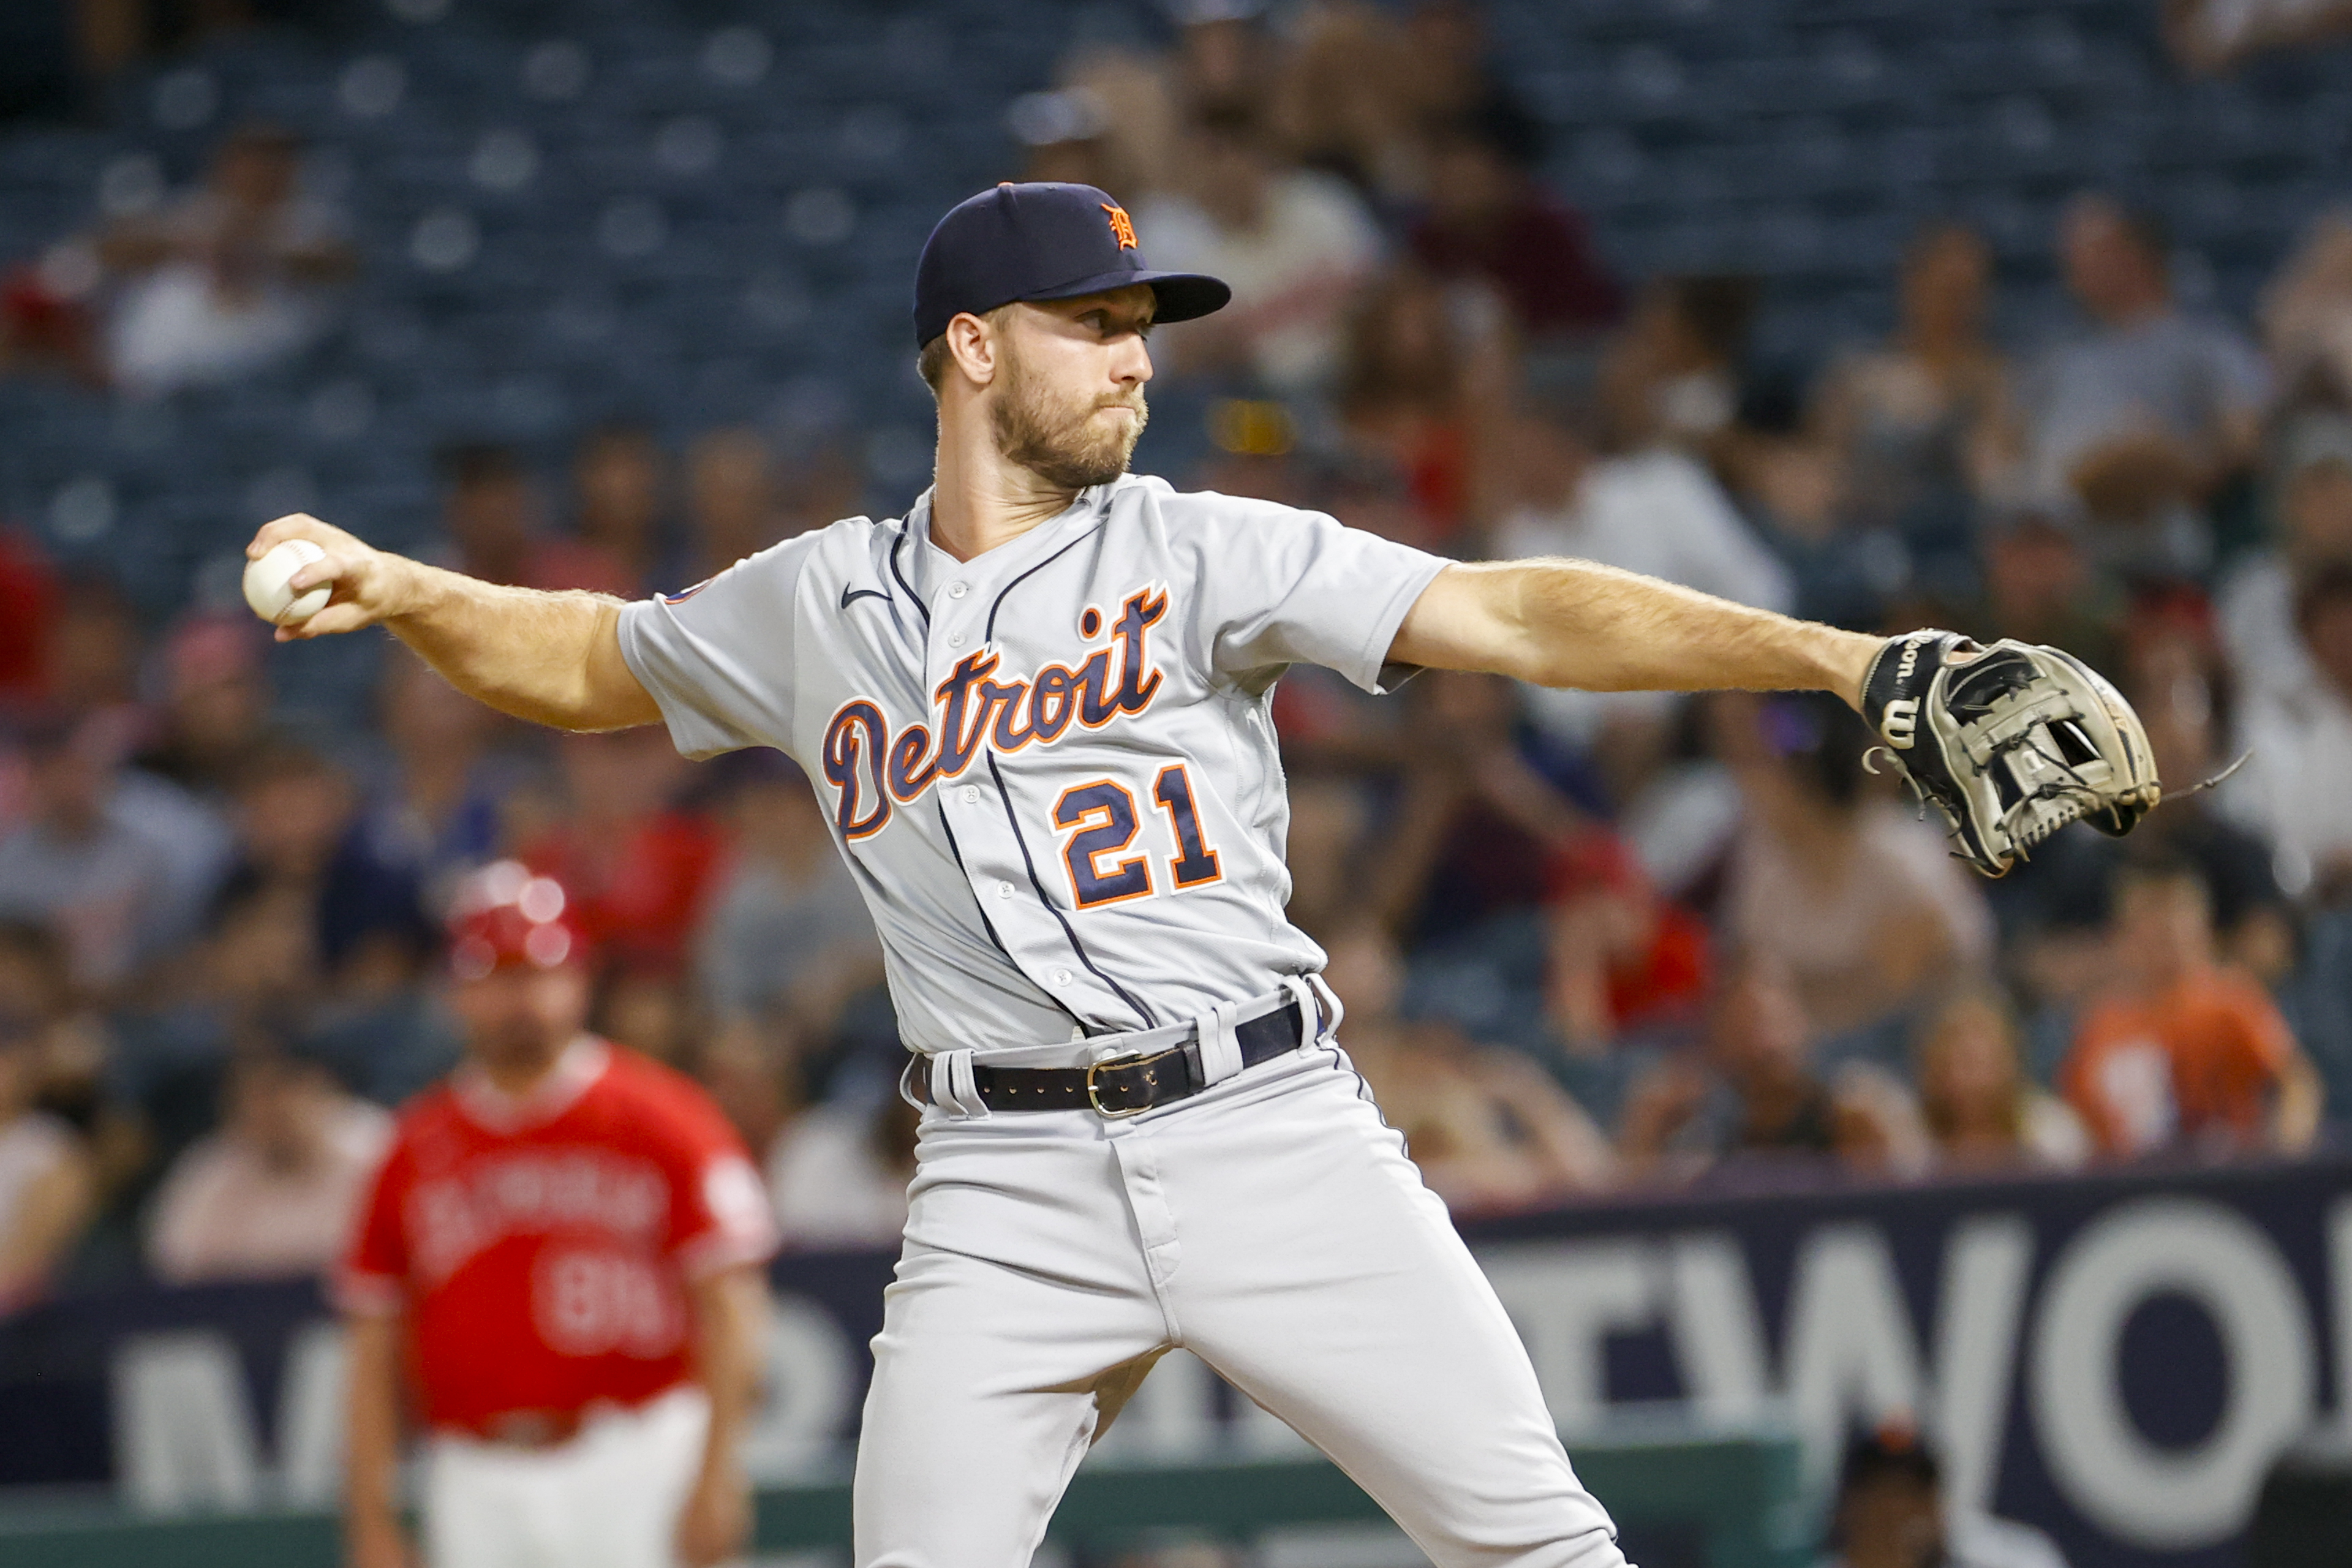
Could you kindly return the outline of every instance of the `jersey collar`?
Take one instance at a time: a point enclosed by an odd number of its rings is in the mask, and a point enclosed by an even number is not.
[[[453,1088],[459,1108],[478,1125],[493,1132],[510,1133],[546,1124],[572,1108],[603,1076],[610,1063],[610,1047],[594,1037],[583,1035],[563,1048],[547,1072],[522,1095],[512,1095],[498,1088],[479,1068],[468,1063],[453,1075]]]
[[[932,489],[927,489],[908,510],[905,525],[918,548],[909,552],[914,589],[928,605],[940,587],[957,578],[977,585],[1002,583],[1068,542],[1072,527],[1090,526],[1107,511],[1112,498],[1129,476],[1080,490],[1064,511],[967,562],[959,562],[934,542],[929,531]]]

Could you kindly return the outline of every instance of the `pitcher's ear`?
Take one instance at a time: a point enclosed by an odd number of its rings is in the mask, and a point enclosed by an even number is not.
[[[966,311],[951,319],[944,332],[949,358],[961,374],[978,386],[987,386],[994,380],[1001,362],[1001,323]]]

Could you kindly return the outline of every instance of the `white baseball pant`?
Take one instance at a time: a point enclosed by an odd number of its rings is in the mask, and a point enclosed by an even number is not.
[[[431,1568],[676,1568],[675,1532],[683,1505],[701,1462],[710,1411],[703,1390],[685,1384],[635,1408],[620,1408],[593,1416],[571,1441],[544,1448],[525,1448],[448,1434],[437,1434],[427,1446],[423,1479],[425,1558]]]
[[[1084,1111],[924,1115],[903,1257],[887,1294],[858,1449],[855,1509],[857,1568],[1026,1568],[1073,1470],[1160,1353],[1184,1346],[1322,1450],[1384,1507],[1440,1568],[1622,1568],[1611,1521],[1572,1473],[1522,1345],[1496,1298],[1342,1052],[1326,1041],[1265,1064],[1181,1102],[1123,1121]]]

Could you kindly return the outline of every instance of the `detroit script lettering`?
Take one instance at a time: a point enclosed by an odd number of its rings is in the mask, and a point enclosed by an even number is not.
[[[1109,629],[1109,642],[1076,665],[1048,664],[1026,679],[999,679],[1001,656],[987,647],[963,658],[934,691],[935,723],[910,723],[894,732],[878,702],[859,697],[843,704],[830,719],[822,747],[824,776],[835,792],[835,821],[845,838],[856,842],[887,826],[895,804],[911,803],[933,784],[960,776],[988,748],[1003,754],[1058,742],[1074,723],[1089,731],[1147,710],[1164,679],[1150,659],[1147,633],[1167,615],[1170,600],[1165,587],[1146,587],[1128,595]],[[1103,631],[1100,612],[1089,607],[1079,619],[1080,635],[1090,640]]]

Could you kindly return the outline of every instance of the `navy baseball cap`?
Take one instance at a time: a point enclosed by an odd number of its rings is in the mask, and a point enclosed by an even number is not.
[[[1202,274],[1150,270],[1145,263],[1126,209],[1099,189],[1076,184],[1007,182],[958,204],[934,227],[919,259],[912,312],[919,348],[941,333],[959,312],[980,314],[1011,302],[1066,299],[1137,284],[1150,285],[1157,297],[1156,322],[1181,321],[1206,315],[1227,304],[1232,291],[1223,281]]]

